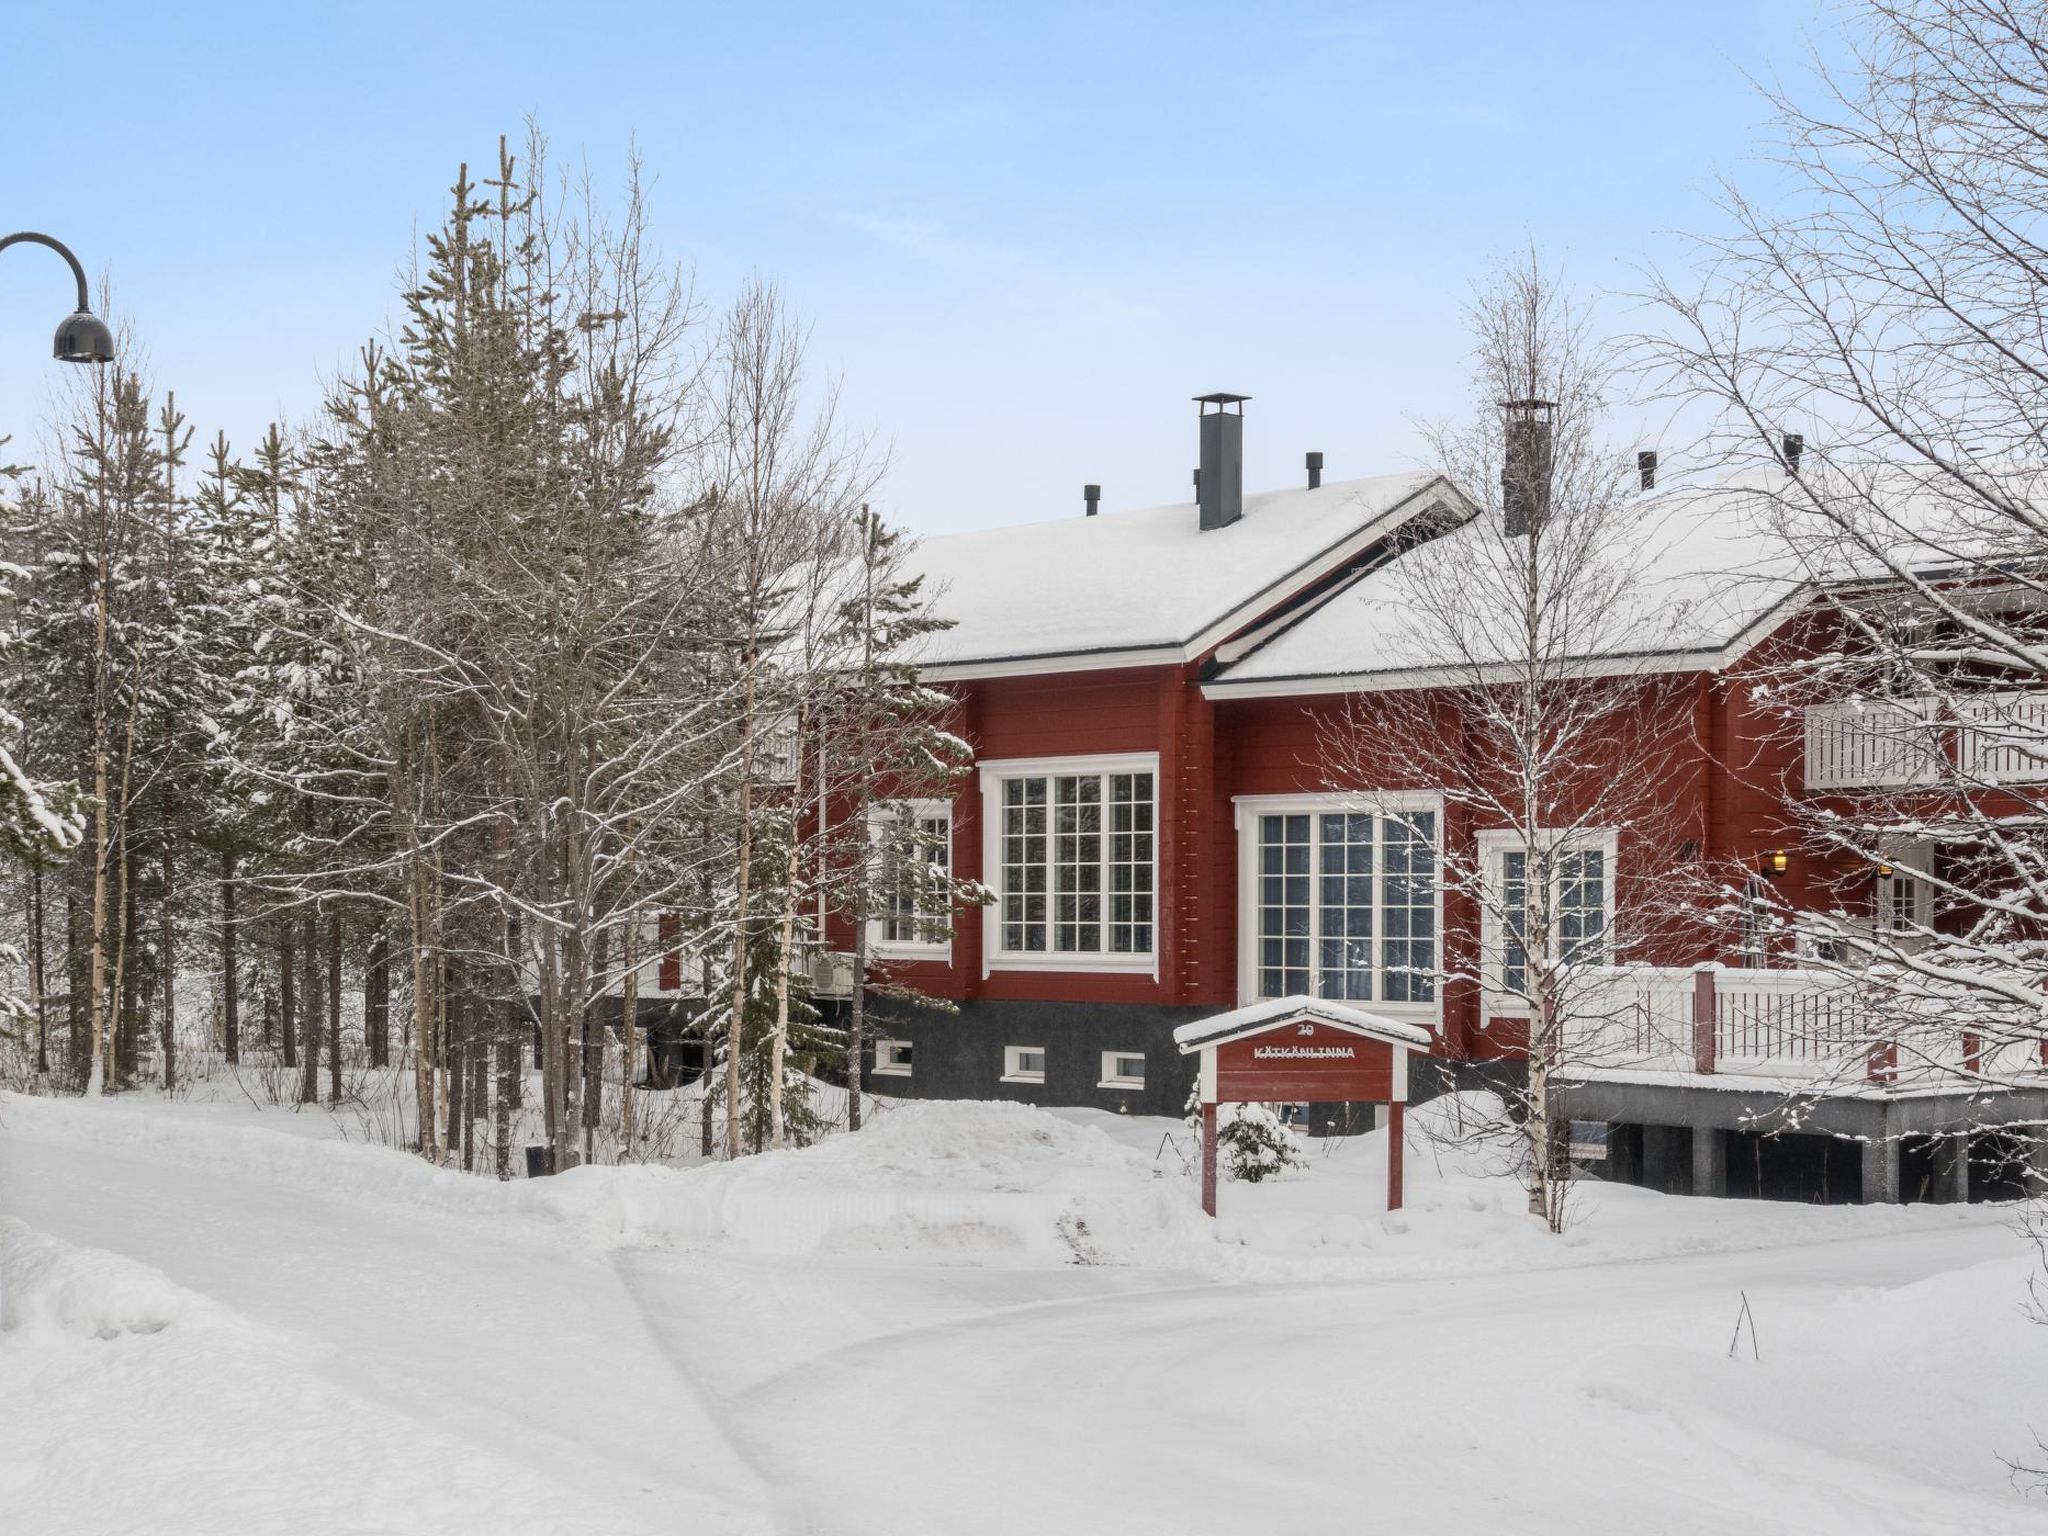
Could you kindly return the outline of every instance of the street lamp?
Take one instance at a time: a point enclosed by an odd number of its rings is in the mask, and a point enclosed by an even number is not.
[[[52,237],[40,233],[23,231],[0,238],[0,250],[21,242],[40,244],[56,251],[71,267],[77,286],[77,309],[60,322],[54,337],[53,354],[59,360],[74,363],[105,363],[113,358],[113,342],[108,326],[90,310],[87,277],[77,258],[64,244]]]

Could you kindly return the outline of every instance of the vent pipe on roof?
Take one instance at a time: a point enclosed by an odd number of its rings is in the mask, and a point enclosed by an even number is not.
[[[1637,452],[1636,463],[1641,489],[1648,490],[1654,489],[1658,464],[1658,454],[1653,450]]]
[[[1196,483],[1200,525],[1203,530],[1223,529],[1242,517],[1242,403],[1251,397],[1225,392],[1218,392],[1194,398],[1198,404],[1200,463]]]
[[[1097,515],[1099,502],[1101,494],[1101,488],[1099,484],[1085,484],[1084,489],[1085,515],[1092,518]]]
[[[1318,451],[1311,451],[1306,454],[1307,487],[1311,490],[1320,488],[1324,463],[1324,454]]]
[[[1804,447],[1803,434],[1785,433],[1782,439],[1782,453],[1784,465],[1789,474],[1798,474]]]

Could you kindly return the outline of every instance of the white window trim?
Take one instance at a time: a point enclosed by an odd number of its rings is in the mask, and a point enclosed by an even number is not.
[[[1020,1046],[1005,1046],[1004,1051],[1004,1072],[1000,1080],[1005,1083],[1028,1084],[1044,1084],[1046,1074],[1043,1069],[1036,1072],[1024,1071],[1017,1064],[1020,1054],[1027,1052],[1037,1052],[1043,1060],[1048,1054],[1045,1047],[1034,1045]]]
[[[1145,1085],[1145,1079],[1142,1075],[1135,1078],[1118,1075],[1115,1069],[1118,1057],[1137,1057],[1141,1062],[1145,1060],[1146,1053],[1140,1050],[1112,1050],[1101,1052],[1100,1080],[1097,1085],[1099,1089],[1122,1090],[1142,1089]]]
[[[1476,847],[1487,898],[1480,901],[1482,1003],[1485,1013],[1498,1017],[1525,1017],[1529,1010],[1526,999],[1507,993],[1502,986],[1505,936],[1499,920],[1498,899],[1493,893],[1501,853],[1524,849],[1527,841],[1512,829],[1486,829],[1476,833]],[[1607,899],[1600,964],[1613,966],[1616,954],[1615,935],[1618,920],[1617,837],[1613,829],[1595,828],[1578,830],[1542,829],[1536,834],[1556,853],[1571,851],[1599,851],[1605,854]]]
[[[952,872],[954,862],[954,809],[951,801],[938,799],[917,799],[871,808],[869,812],[869,836],[871,846],[880,839],[881,826],[906,815],[913,820],[943,817],[947,823],[948,873]],[[953,956],[952,938],[939,942],[890,940],[883,937],[886,931],[885,916],[877,915],[868,920],[870,954],[882,961],[939,961],[951,964]],[[948,926],[952,927],[952,915],[949,911],[947,918]]]
[[[913,1042],[888,1038],[878,1038],[875,1043],[874,1064],[870,1072],[874,1076],[911,1077],[913,1073],[913,1063],[897,1063],[888,1060],[888,1053],[895,1047],[911,1047]]]
[[[1157,752],[988,760],[979,765],[982,835],[982,880],[998,901],[983,916],[982,976],[998,971],[1033,972],[1140,973],[1157,980],[1165,895],[1160,854],[1164,821],[1163,788]],[[1009,778],[1093,773],[1102,774],[1150,772],[1153,784],[1153,941],[1150,953],[1119,954],[1112,952],[1010,952],[1002,950],[1001,857],[1002,782]]]
[[[1434,913],[1439,959],[1443,956],[1444,839],[1446,834],[1442,795],[1434,790],[1237,796],[1234,800],[1238,845],[1238,990],[1241,1005],[1258,1002],[1258,931],[1259,817],[1270,814],[1347,812],[1397,816],[1432,811],[1438,819],[1438,861]],[[1439,979],[1433,999],[1427,1003],[1374,1001],[1357,1006],[1388,1017],[1437,1026],[1441,1021],[1444,987]]]

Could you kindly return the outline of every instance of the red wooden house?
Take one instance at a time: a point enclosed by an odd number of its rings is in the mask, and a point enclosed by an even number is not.
[[[1484,977],[1498,943],[1437,876],[1447,846],[1492,857],[1488,827],[1464,824],[1430,783],[1375,783],[1372,809],[1332,785],[1318,754],[1319,724],[1348,702],[1443,685],[1389,640],[1402,621],[1395,565],[1423,540],[1502,536],[1456,486],[1427,471],[1323,484],[1315,454],[1303,489],[1239,494],[1240,397],[1206,398],[1195,502],[1085,516],[928,539],[916,558],[952,627],[922,660],[924,675],[959,701],[953,728],[975,748],[976,769],[951,800],[913,806],[935,857],[995,892],[995,906],[962,908],[943,941],[909,911],[883,917],[869,935],[876,962],[957,1011],[923,1011],[878,999],[870,1087],[906,1096],[998,1097],[1153,1114],[1180,1113],[1190,1088],[1174,1027],[1264,998],[1309,993],[1431,1031],[1413,1093],[1515,1070],[1516,1029],[1483,982],[1440,985],[1426,973],[1448,960]],[[1776,996],[1818,985],[1785,956],[1751,952],[1744,934],[1668,932],[1625,955],[1603,951],[1644,1038],[1629,1066],[1590,1072],[1571,1086],[1573,1113],[1619,1175],[1674,1188],[1899,1198],[1922,1159],[1948,1194],[1966,1187],[1968,1136],[1984,1122],[1939,1093],[1828,1092],[1803,1123],[1825,1146],[1755,1133],[1775,1128],[1796,1074],[1745,1021]],[[1797,639],[1810,591],[1786,566],[1774,568],[1739,515],[1740,483],[1643,494],[1650,578],[1669,587],[1656,630],[1583,661],[1643,679],[1644,729],[1666,733],[1668,814],[1656,841],[1588,837],[1577,894],[1589,934],[1612,936],[1632,883],[1687,860],[1754,872],[1795,901],[1839,889],[1841,875],[1788,848],[1784,798],[1829,786],[1749,687],[1761,659]],[[1910,895],[1910,858],[1869,891],[1873,914]],[[1697,1051],[1700,1008],[1719,1051]],[[2038,1089],[2012,1114],[2043,1118]]]

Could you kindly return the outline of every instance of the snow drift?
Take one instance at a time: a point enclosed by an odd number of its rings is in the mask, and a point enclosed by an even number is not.
[[[562,1175],[539,1197],[565,1215],[592,1215],[591,1205],[610,1207],[616,1235],[628,1242],[709,1243],[760,1254],[874,1251],[966,1262],[983,1255],[1061,1263],[1147,1262],[1178,1241],[1211,1241],[1178,1167],[1160,1164],[1094,1130],[1011,1102],[934,1102],[903,1104],[855,1135],[834,1136],[806,1149],[681,1172],[653,1169],[585,1169]]]

